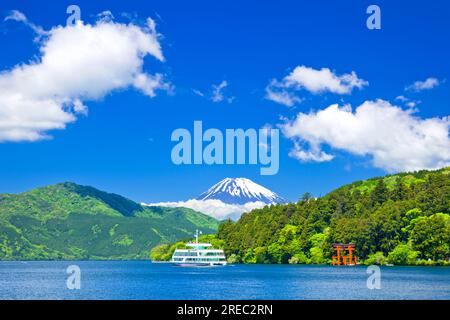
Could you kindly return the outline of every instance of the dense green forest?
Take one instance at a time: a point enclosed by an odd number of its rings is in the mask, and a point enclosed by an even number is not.
[[[119,195],[104,192],[91,187],[82,186],[71,183],[62,183],[19,194],[8,194],[0,195],[0,260],[108,259],[148,259],[148,251],[158,244],[173,242],[192,235],[197,228],[211,233],[217,231],[218,221],[210,217],[187,208],[168,208],[143,206]]]
[[[450,256],[450,167],[436,171],[422,171],[414,173],[399,174],[357,182],[342,187],[320,198],[314,199],[307,193],[296,203],[284,205],[269,206],[243,214],[237,222],[228,221],[220,225],[217,237],[223,241],[226,252],[230,259],[234,261],[248,263],[329,263],[333,254],[332,243],[355,243],[357,256],[366,263],[413,265],[447,264]]]
[[[353,183],[342,187],[320,198],[314,198],[305,193],[297,203],[269,206],[243,214],[237,222],[227,221],[220,225],[217,235],[208,239],[216,241],[216,246],[224,248],[230,262],[239,263],[289,263],[316,264],[331,263],[332,243],[354,243],[359,261],[369,264],[426,265],[449,265],[450,252],[450,167],[436,171],[425,171],[392,175]],[[168,259],[177,244],[170,246],[156,247],[151,256],[155,259]]]

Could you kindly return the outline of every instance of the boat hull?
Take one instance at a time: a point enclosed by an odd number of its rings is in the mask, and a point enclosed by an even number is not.
[[[171,263],[178,266],[189,267],[199,267],[222,266],[227,264],[225,255],[224,250],[220,249],[213,249],[211,243],[198,243],[198,236],[196,233],[196,243],[187,243],[185,249],[177,249],[173,252],[172,256]]]
[[[226,265],[226,261],[225,263],[217,262],[210,262],[212,263],[206,262],[193,262],[189,263],[183,262],[171,262],[172,264],[176,266],[187,267],[205,267],[220,266],[224,266]]]

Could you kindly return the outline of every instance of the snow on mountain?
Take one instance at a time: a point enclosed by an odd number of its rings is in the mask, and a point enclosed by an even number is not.
[[[250,211],[254,209],[261,208],[269,204],[283,203],[287,202],[278,195],[268,189],[245,178],[226,178],[214,185],[205,192],[201,194],[198,198],[185,201],[166,202],[143,204],[142,205],[154,206],[177,207],[186,207],[203,213],[213,217],[219,220],[227,219],[238,220],[242,213]]]
[[[203,200],[191,199],[186,201],[165,202],[153,203],[140,203],[143,205],[151,206],[174,207],[182,207],[189,208],[194,210],[205,214],[215,218],[219,220],[223,220],[230,219],[235,221],[239,219],[242,213],[252,211],[250,210],[262,208],[268,204],[266,204],[260,201],[253,202],[249,202],[245,204],[227,204],[220,200]]]
[[[216,184],[196,198],[198,200],[220,200],[225,203],[232,204],[245,204],[249,202],[261,202],[268,204],[284,203],[286,201],[275,193],[264,187],[246,178],[226,178]]]

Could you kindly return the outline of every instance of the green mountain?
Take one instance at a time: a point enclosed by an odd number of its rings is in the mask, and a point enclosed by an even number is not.
[[[104,192],[88,186],[82,186],[72,183],[62,183],[19,194],[8,194],[0,195],[0,260],[78,259],[148,259],[151,248],[162,243],[170,243],[190,236],[199,228],[205,233],[214,233],[218,226],[218,221],[208,216],[190,209],[182,208],[146,207],[119,195]]]
[[[306,193],[297,203],[269,206],[243,214],[237,222],[228,221],[220,225],[217,237],[224,245],[227,255],[234,261],[248,263],[330,263],[333,254],[332,243],[355,243],[357,256],[366,263],[423,264],[450,264],[450,168],[445,168],[440,170],[398,174],[356,182],[337,189],[322,197],[315,199]]]

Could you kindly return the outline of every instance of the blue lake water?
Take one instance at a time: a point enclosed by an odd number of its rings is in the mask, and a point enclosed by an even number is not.
[[[381,267],[381,289],[367,289],[368,274],[365,267],[346,267],[287,265],[232,265],[223,267],[201,268],[186,268],[173,266],[169,264],[153,264],[148,261],[60,261],[56,262],[0,262],[0,299],[450,299],[450,268],[440,267]],[[78,265],[81,270],[81,288],[77,290],[68,290],[66,283],[67,275],[66,268],[71,265]]]

